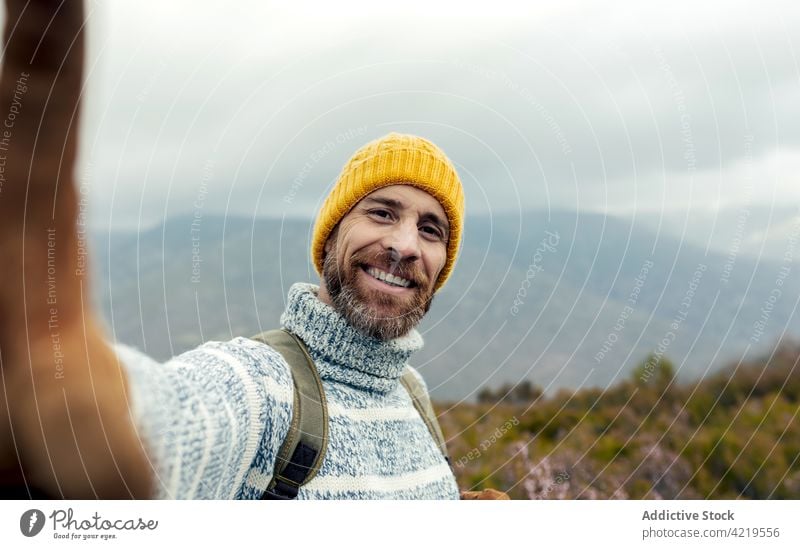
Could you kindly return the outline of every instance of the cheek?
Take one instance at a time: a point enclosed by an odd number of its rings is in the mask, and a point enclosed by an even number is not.
[[[437,280],[439,275],[444,267],[446,260],[446,250],[441,251],[437,251],[429,256],[428,265],[428,271],[431,277],[432,282],[433,281]]]

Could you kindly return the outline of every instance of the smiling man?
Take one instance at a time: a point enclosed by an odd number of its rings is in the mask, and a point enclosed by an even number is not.
[[[286,310],[280,320],[284,334],[267,333],[252,339],[240,337],[227,342],[209,342],[160,366],[131,347],[116,347],[127,371],[137,425],[156,466],[158,496],[186,498],[357,499],[460,498],[440,431],[421,377],[408,363],[408,358],[424,344],[416,327],[452,270],[460,243],[464,204],[462,187],[455,169],[441,150],[421,137],[392,133],[364,146],[348,161],[315,220],[310,258],[321,276],[320,286],[298,282],[290,288]],[[310,358],[312,381],[303,386],[305,354]]]

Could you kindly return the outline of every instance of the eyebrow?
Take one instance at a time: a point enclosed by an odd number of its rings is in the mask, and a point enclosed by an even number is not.
[[[379,197],[366,197],[365,200],[378,203],[397,209],[405,209],[403,203],[398,200],[389,198]]]
[[[439,216],[432,212],[425,212],[420,217],[420,221],[427,222],[431,222],[439,227],[446,239],[449,235],[449,225],[442,220]],[[367,197],[365,200],[378,203],[388,207],[400,210],[405,209],[405,205],[401,201],[386,197]]]

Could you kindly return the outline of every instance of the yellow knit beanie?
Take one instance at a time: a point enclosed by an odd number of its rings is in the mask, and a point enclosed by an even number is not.
[[[331,192],[327,197],[317,218],[313,233],[311,251],[312,261],[318,273],[322,276],[324,247],[330,233],[338,223],[362,198],[380,188],[396,184],[408,184],[425,191],[440,202],[448,218],[450,226],[447,247],[447,259],[434,288],[440,289],[450,275],[458,253],[462,230],[464,210],[463,188],[455,169],[447,157],[436,145],[420,137],[395,133],[391,133],[363,146],[347,162]]]

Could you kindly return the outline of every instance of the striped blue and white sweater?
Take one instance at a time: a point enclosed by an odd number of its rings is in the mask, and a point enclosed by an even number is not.
[[[272,476],[275,457],[288,431],[293,409],[293,392],[290,370],[283,357],[269,346],[239,336],[227,342],[209,342],[160,365],[135,349],[122,345],[115,347],[128,374],[134,419],[157,476],[157,496],[172,499],[259,499]],[[360,334],[329,306],[318,300],[316,285],[298,283],[291,287],[281,325],[298,335],[306,344],[322,378],[329,409],[329,444],[320,472],[299,491],[298,499],[458,499],[459,493],[451,471],[399,379],[411,354],[422,347],[423,341],[417,330],[387,343]]]

